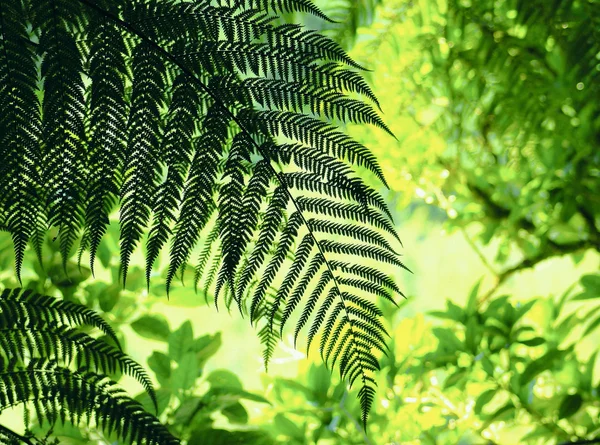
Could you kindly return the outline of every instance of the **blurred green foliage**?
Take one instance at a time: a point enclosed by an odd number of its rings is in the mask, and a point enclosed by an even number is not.
[[[182,286],[167,299],[160,283],[146,291],[142,268],[131,268],[125,290],[119,284],[117,233],[112,225],[97,254],[101,264],[94,277],[72,257],[63,271],[56,241],[48,240],[42,268],[29,256],[23,272],[23,286],[47,294],[61,295],[100,311],[117,330],[130,353],[142,337],[153,343],[146,360],[157,384],[160,418],[190,444],[271,444],[556,444],[600,438],[600,274],[562,277],[572,286],[563,294],[517,298],[499,293],[508,278],[565,254],[578,264],[586,253],[600,251],[599,213],[600,207],[600,3],[596,0],[495,0],[386,0],[328,5],[353,14],[349,27],[331,26],[331,34],[349,48],[356,41],[352,55],[374,71],[368,75],[398,142],[376,130],[355,126],[349,130],[377,154],[390,185],[389,200],[409,218],[415,208],[427,207],[431,223],[442,222],[447,231],[461,231],[494,278],[492,287],[477,283],[462,304],[448,299],[445,310],[406,315],[409,302],[385,313],[391,336],[389,356],[383,358],[376,404],[366,432],[362,430],[356,397],[348,394],[345,384],[315,360],[302,362],[298,378],[264,375],[265,394],[243,390],[247,369],[203,371],[229,333],[194,332],[188,321],[174,328],[168,314],[154,309],[156,303],[188,308],[205,304],[205,298]],[[10,238],[0,233],[0,281],[4,287],[16,287]],[[68,444],[99,440],[94,432],[64,430],[54,432]],[[445,296],[415,295],[420,298],[440,299]]]

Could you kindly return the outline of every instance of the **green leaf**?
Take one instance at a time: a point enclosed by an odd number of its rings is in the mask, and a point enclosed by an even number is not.
[[[493,398],[495,395],[497,391],[496,389],[492,389],[485,391],[478,397],[474,407],[474,412],[479,415],[486,404],[490,402]]]
[[[204,411],[205,406],[201,404],[203,403],[202,398],[198,397],[185,397],[177,408],[174,414],[173,420],[175,424],[183,425],[188,426],[198,417],[198,414]],[[207,415],[206,411],[204,414]]]
[[[515,407],[511,401],[509,403],[495,411],[494,413],[487,417],[487,418],[481,429],[482,430],[486,429],[489,425],[495,421],[505,420],[511,418],[515,410]]]
[[[494,373],[494,365],[491,360],[487,357],[484,356],[481,360],[481,363],[482,367],[488,376],[493,377]]]
[[[514,324],[528,312],[532,309],[531,308],[539,301],[537,299],[533,299],[524,304],[518,308],[517,307],[517,312],[513,321],[513,325]]]
[[[323,402],[327,400],[328,396],[328,392],[330,385],[331,381],[331,377],[330,373],[325,366],[321,365],[317,365],[313,364],[310,369],[308,375],[308,380],[316,398],[318,401]]]
[[[481,339],[481,330],[476,316],[471,315],[468,320],[466,324],[465,339],[465,346],[473,355],[477,355],[478,349]]]
[[[444,387],[443,385],[444,390],[456,385],[468,374],[467,370],[462,368],[460,368],[448,377],[446,379],[444,382]]]
[[[526,340],[517,340],[517,342],[523,344],[527,346],[533,347],[541,345],[545,343],[547,341],[543,338],[541,337],[536,337]]]
[[[477,307],[477,298],[479,293],[479,289],[483,279],[482,276],[473,287],[470,292],[469,296],[467,300],[466,307],[465,311],[467,315],[472,315],[476,313]]]
[[[447,305],[447,311],[431,311],[427,313],[430,315],[439,318],[453,320],[462,323],[465,318],[465,314],[462,308],[451,301],[447,299],[446,303]]]
[[[198,366],[203,367],[207,360],[215,354],[219,349],[222,343],[221,337],[221,333],[219,331],[213,335],[208,334],[198,338],[194,340],[192,348],[195,353],[198,360]]]
[[[188,441],[188,445],[245,445],[249,444],[256,445],[274,445],[275,441],[265,432],[261,431],[231,431],[216,429],[204,429],[194,431]]]
[[[567,418],[573,415],[580,409],[583,404],[583,397],[579,394],[572,394],[565,397],[561,403],[559,410],[559,419]]]
[[[99,245],[97,250],[96,255],[99,260],[104,268],[109,268],[111,260],[113,256],[113,253],[109,247],[107,242],[104,239]]]
[[[84,266],[80,266],[74,262],[68,261],[65,267],[60,263],[55,264],[48,269],[47,275],[55,286],[59,288],[63,288],[76,287],[91,276],[91,270]]]
[[[171,375],[171,362],[170,358],[166,355],[158,351],[154,351],[147,361],[150,368],[155,374],[160,383],[164,386],[166,384],[162,382],[168,382]]]
[[[192,388],[198,375],[198,364],[195,353],[191,352],[186,352],[178,362],[178,366],[172,373],[172,380],[171,378],[172,386],[174,391],[180,390],[185,391]]]
[[[222,387],[242,389],[242,384],[237,376],[228,370],[220,369],[211,372],[207,378],[207,381],[210,383],[211,387]]]
[[[298,440],[303,443],[304,440],[304,431],[299,428],[294,422],[290,421],[287,417],[280,413],[275,416],[274,420],[274,424],[278,431],[280,433],[284,435]]]
[[[219,405],[226,406],[241,399],[249,400],[260,403],[270,404],[270,402],[262,396],[249,392],[237,387],[217,386],[218,387],[213,387],[206,393],[205,397],[209,399],[211,398],[217,401]]]
[[[101,309],[105,312],[110,312],[115,306],[119,301],[121,296],[121,288],[119,284],[114,284],[106,287],[103,291],[99,293],[98,297],[98,301]]]
[[[440,340],[440,344],[442,344],[446,347],[453,351],[464,351],[464,346],[462,342],[458,339],[456,335],[452,330],[448,328],[443,328],[437,327],[432,329],[432,331],[436,337]]]
[[[144,315],[131,324],[132,329],[139,335],[145,338],[167,342],[170,335],[170,328],[167,319],[161,315]]]
[[[587,365],[585,366],[585,370],[582,375],[579,383],[579,387],[586,392],[591,392],[593,387],[594,374],[594,370],[596,363],[598,355],[598,351],[595,351],[587,360]]]
[[[249,419],[248,413],[241,403],[237,402],[233,404],[226,407],[221,410],[221,413],[226,416],[230,423],[239,424],[247,424]]]
[[[529,363],[521,375],[520,378],[521,385],[526,385],[539,374],[544,371],[550,369],[554,366],[554,362],[564,355],[566,351],[562,351],[557,349],[551,349],[539,358]]]
[[[158,409],[155,415],[160,415],[166,409],[169,404],[171,396],[171,390],[164,388],[160,388],[155,391],[157,402]],[[136,396],[134,399],[141,403],[148,412],[154,413],[155,409],[154,405],[148,393],[144,391]]]
[[[596,274],[588,274],[583,276],[580,280],[581,284],[586,290],[586,292],[594,293],[596,297],[600,297],[600,275]]]
[[[587,326],[583,334],[582,333],[582,337],[584,337],[595,331],[598,326],[600,326],[600,317],[598,317]]]
[[[572,298],[572,301],[581,301],[600,298],[600,294],[598,293],[586,290],[586,291],[582,292],[578,294]]]
[[[193,345],[193,329],[190,321],[188,320],[181,325],[178,329],[170,334],[168,339],[169,355],[173,361],[179,361],[185,353],[192,349]]]

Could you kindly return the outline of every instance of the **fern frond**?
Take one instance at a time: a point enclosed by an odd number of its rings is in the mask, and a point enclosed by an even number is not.
[[[88,238],[90,257],[90,269],[94,272],[94,261],[98,247],[107,227],[110,213],[116,203],[119,194],[116,181],[117,172],[122,168],[125,154],[127,111],[127,104],[124,96],[126,63],[125,56],[127,51],[123,37],[117,28],[112,24],[104,22],[93,22],[90,28],[91,46],[90,50],[89,73],[93,81],[91,86],[90,123],[92,135],[89,150],[90,164],[95,167],[90,170],[90,176],[87,188],[87,204],[85,212],[85,227]]]
[[[14,320],[43,320],[49,323],[54,321],[73,326],[81,326],[85,325],[95,327],[108,336],[119,346],[116,334],[110,325],[95,312],[85,307],[66,300],[58,300],[52,297],[35,293],[31,290],[11,289],[4,289],[0,295],[0,326],[10,326]]]
[[[195,141],[195,150],[181,202],[181,210],[175,228],[170,254],[171,261],[167,278],[167,290],[176,272],[187,260],[190,252],[196,243],[201,229],[207,224],[214,209],[213,190],[217,175],[218,160],[222,153],[222,145],[226,139],[229,120],[220,105],[212,105],[208,110],[203,127],[205,133]]]
[[[154,219],[147,244],[146,267],[146,279],[149,284],[152,266],[162,248],[171,234],[170,224],[174,218],[174,210],[178,207],[185,178],[190,163],[193,150],[193,137],[201,110],[201,96],[194,83],[189,81],[188,76],[180,73],[173,82],[173,95],[167,116],[167,124],[164,134],[162,144],[163,156],[167,171],[166,178],[160,185],[154,198],[153,211]]]
[[[155,417],[145,411],[140,404],[132,399],[111,380],[107,375],[120,371],[133,377],[143,386],[156,407],[157,403],[151,381],[143,368],[117,348],[80,330],[79,326],[86,324],[98,327],[115,341],[114,333],[98,315],[83,306],[18,289],[5,289],[0,296],[0,411],[23,404],[26,415],[26,427],[29,427],[28,412],[32,406],[40,423],[70,422],[76,427],[83,421],[91,422],[109,434],[113,432],[133,443],[179,443]]]
[[[392,242],[399,241],[388,209],[379,191],[366,185],[353,168],[366,168],[386,184],[380,167],[370,150],[339,131],[333,122],[369,123],[390,132],[377,112],[378,100],[359,72],[363,68],[332,40],[293,24],[280,23],[278,11],[302,11],[326,18],[309,0],[242,0],[233,2],[167,1],[114,2],[90,0],[41,0],[33,2],[7,1],[0,4],[0,77],[0,104],[7,112],[0,116],[1,143],[0,184],[0,226],[10,230],[15,246],[18,273],[27,242],[32,241],[39,257],[46,224],[58,230],[63,261],[78,240],[81,254],[89,248],[91,266],[113,210],[119,209],[121,270],[124,283],[132,254],[147,232],[146,280],[165,245],[169,243],[168,292],[175,276],[186,269],[189,258],[198,257],[194,281],[217,298],[222,289],[227,308],[234,300],[242,313],[249,312],[252,323],[260,322],[268,360],[284,327],[298,310],[295,335],[308,326],[309,346],[320,334],[322,355],[339,364],[344,377],[371,387],[375,358],[384,331],[369,297],[389,299],[399,289],[389,277],[359,262],[371,259],[403,268]],[[60,317],[53,305],[42,309],[26,301],[0,314],[0,318],[35,311],[39,316]],[[372,392],[366,391],[362,401],[363,416]]]
[[[132,60],[133,78],[132,102],[128,125],[129,140],[128,138],[123,185],[121,189],[121,210],[120,215],[121,235],[120,246],[123,284],[126,280],[130,257],[148,223],[150,216],[151,204],[158,178],[159,157],[157,147],[160,140],[160,109],[164,101],[164,90],[165,74],[162,60],[152,47],[142,44],[136,47]]]
[[[70,4],[60,0],[46,0],[35,3],[37,23],[41,32],[39,52],[44,55],[41,68],[41,73],[44,80],[44,93],[42,105],[44,150],[42,156],[44,168],[43,180],[46,192],[46,201],[49,224],[59,228],[60,250],[64,267],[82,224],[82,208],[81,199],[84,187],[82,174],[86,171],[85,156],[86,137],[84,131],[84,122],[85,108],[82,60],[73,37],[67,29],[67,23],[73,19],[72,13],[66,14]]]
[[[372,172],[387,186],[382,170],[373,154],[365,147],[346,135],[336,130],[333,126],[314,117],[285,111],[266,111],[244,110],[237,116],[243,124],[250,128],[255,127],[265,135],[282,135],[288,138],[324,151],[340,159],[345,159],[354,164],[365,167]]]

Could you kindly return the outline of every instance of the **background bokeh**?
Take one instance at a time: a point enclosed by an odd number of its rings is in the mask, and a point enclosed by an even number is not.
[[[129,355],[150,369],[159,392],[162,419],[190,443],[387,444],[556,444],[600,438],[600,272],[600,3],[594,0],[440,0],[326,1],[316,2],[339,23],[329,24],[301,16],[291,18],[328,33],[370,70],[366,76],[380,102],[384,119],[397,138],[365,126],[349,126],[348,132],[371,149],[379,159],[389,185],[388,190],[371,178],[391,207],[402,242],[405,263],[413,272],[393,276],[407,298],[398,297],[399,308],[382,302],[391,338],[389,357],[383,357],[377,399],[366,432],[360,424],[356,396],[323,366],[315,350],[308,356],[287,336],[278,347],[267,373],[262,364],[262,347],[249,322],[224,309],[218,312],[192,286],[193,271],[186,282],[178,284],[167,300],[159,270],[150,289],[145,286],[143,251],[132,262],[126,289],[119,284],[118,237],[114,223],[98,254],[100,264],[94,277],[73,255],[64,274],[55,242],[49,236],[42,267],[30,251],[23,268],[23,286],[81,302],[99,311],[117,328]],[[4,287],[17,287],[10,236],[0,232],[0,281]],[[66,428],[53,431],[65,443],[112,443],[98,432]],[[3,412],[0,421],[20,423],[21,412]],[[142,390],[124,377],[121,383],[135,395]]]

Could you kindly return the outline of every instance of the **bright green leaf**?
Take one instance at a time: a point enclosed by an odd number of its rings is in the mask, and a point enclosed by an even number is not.
[[[190,321],[188,320],[181,325],[178,329],[170,334],[168,339],[169,355],[173,361],[179,361],[183,355],[193,347],[193,329]]]
[[[559,419],[567,418],[573,415],[580,409],[583,404],[583,397],[579,394],[572,394],[565,397],[561,403],[559,410]]]
[[[146,338],[167,342],[170,334],[170,330],[168,322],[164,316],[156,314],[151,315],[144,315],[132,323],[131,324],[132,329],[139,335]]]

